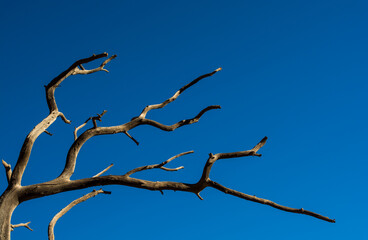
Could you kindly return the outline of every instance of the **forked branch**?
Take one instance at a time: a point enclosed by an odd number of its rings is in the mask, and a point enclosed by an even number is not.
[[[131,175],[138,172],[146,170],[158,168],[166,171],[177,171],[184,168],[185,167],[181,166],[176,168],[170,168],[164,167],[164,166],[173,160],[184,155],[190,154],[194,152],[195,151],[188,151],[176,155],[165,161],[159,164],[149,165],[136,168],[128,172],[123,176],[125,176],[129,177]]]
[[[29,227],[29,224],[32,222],[28,222],[26,223],[22,223],[13,225],[12,223],[11,228],[12,232],[15,228],[21,227],[24,227],[30,230],[31,231],[33,231],[33,229]]]
[[[46,131],[47,133],[47,129],[59,116],[65,123],[70,123],[70,120],[67,119],[63,113],[59,111],[56,102],[54,94],[56,89],[65,79],[71,75],[83,64],[108,56],[107,52],[102,54],[94,55],[88,58],[82,59],[77,61],[73,64],[66,70],[60,74],[55,78],[45,87],[46,93],[46,98],[49,109],[49,115],[33,128],[31,132],[27,136],[20,151],[19,157],[15,166],[9,183],[11,186],[20,185],[22,178],[24,172],[28,163],[29,159],[34,143],[40,134]],[[98,70],[102,70],[105,65],[110,61],[116,57],[116,54],[102,63]],[[96,71],[91,71],[87,73],[95,72]]]

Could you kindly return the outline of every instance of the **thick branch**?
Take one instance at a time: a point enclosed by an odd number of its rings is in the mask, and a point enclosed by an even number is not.
[[[150,105],[144,108],[144,109],[139,116],[141,118],[145,118],[147,113],[151,110],[155,109],[159,109],[164,107],[178,98],[180,94],[190,87],[198,82],[203,79],[209,77],[213,75],[217,72],[223,69],[219,68],[214,71],[210,73],[206,74],[203,75],[197,78],[188,84],[179,89],[172,97],[159,104]]]
[[[187,154],[193,153],[195,151],[187,151],[189,152],[184,152],[176,155],[165,161],[159,164],[149,165],[136,168],[128,172],[123,176],[129,176],[137,172],[146,170],[158,168],[163,170],[170,171],[175,171],[185,168],[182,166],[177,168],[171,169],[173,168],[167,168],[163,166],[167,164],[177,158]]]
[[[31,222],[26,222],[28,223],[22,223],[13,225],[12,223],[11,228],[12,232],[14,229],[15,228],[21,227],[25,227],[31,231],[32,231],[34,230],[30,228],[29,225]]]
[[[55,239],[54,234],[54,227],[59,218],[60,218],[72,208],[76,205],[89,199],[101,193],[107,194],[111,194],[111,192],[104,191],[101,189],[99,190],[93,190],[92,192],[85,195],[75,200],[68,205],[64,208],[58,213],[56,214],[50,222],[48,228],[48,234],[49,240],[53,240]]]
[[[9,165],[5,160],[2,160],[2,163],[5,169],[7,180],[9,184],[12,175],[12,171],[10,163]]]

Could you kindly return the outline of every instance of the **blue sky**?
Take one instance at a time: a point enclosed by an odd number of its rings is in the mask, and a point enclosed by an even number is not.
[[[145,126],[135,129],[130,133],[142,143],[138,147],[124,135],[96,137],[87,142],[80,152],[74,179],[92,176],[112,163],[116,165],[107,173],[121,174],[135,167],[161,162],[181,152],[195,150],[194,154],[180,158],[171,163],[172,167],[184,165],[185,169],[178,172],[162,172],[155,170],[139,173],[137,177],[157,181],[171,181],[197,182],[209,153],[230,152],[249,149],[265,136],[270,138],[260,152],[264,156],[224,160],[216,163],[211,173],[211,179],[233,189],[272,200],[283,205],[310,210],[337,219],[335,225],[311,217],[288,213],[226,195],[213,189],[205,189],[202,202],[194,194],[166,192],[163,197],[160,193],[118,186],[107,186],[102,189],[112,191],[112,195],[100,195],[77,206],[60,219],[55,228],[56,239],[163,239],[367,239],[367,143],[367,59],[368,47],[367,20],[368,3],[364,1],[313,1],[26,1],[0,1],[0,64],[2,74],[0,84],[0,105],[1,113],[0,157],[14,166],[25,135],[48,114],[43,87],[77,59],[103,52],[119,56],[106,67],[110,72],[68,78],[56,92],[59,109],[74,122],[69,126],[58,120],[49,129],[53,136],[41,135],[35,145],[22,185],[47,181],[57,176],[63,168],[66,154],[73,140],[73,129],[90,116],[106,110],[101,126],[122,124],[138,114],[146,105],[162,102],[195,77],[220,67],[224,70],[197,84],[164,109],[151,112],[149,117],[167,124],[192,117],[206,106],[220,104],[222,109],[209,112],[197,123],[169,133]],[[18,207],[13,216],[13,223],[32,221],[33,232],[19,228],[11,234],[14,239],[47,239],[47,223],[54,215],[71,201],[91,191],[87,189],[26,202]],[[0,190],[5,189],[6,181],[4,171],[0,179]]]

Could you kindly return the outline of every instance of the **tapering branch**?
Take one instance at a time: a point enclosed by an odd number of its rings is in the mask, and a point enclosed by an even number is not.
[[[143,119],[141,120],[142,124],[154,126],[155,127],[165,131],[172,131],[180,127],[194,123],[198,122],[200,118],[201,118],[203,114],[210,110],[216,109],[220,109],[221,107],[218,105],[212,105],[214,106],[209,106],[204,109],[198,114],[193,118],[180,121],[172,125],[165,125],[150,119]]]
[[[184,155],[190,154],[194,152],[195,151],[188,151],[176,155],[165,161],[159,164],[149,165],[136,168],[132,170],[131,170],[124,175],[125,176],[129,177],[131,175],[140,171],[141,171],[158,168],[163,170],[170,171],[176,171],[184,168],[183,166],[176,168],[168,168],[164,167],[164,166],[173,160]]]
[[[50,222],[48,228],[48,236],[49,240],[53,240],[55,239],[54,232],[54,227],[56,223],[58,220],[59,219],[72,208],[78,204],[87,200],[101,193],[106,194],[111,194],[111,192],[105,191],[104,192],[101,188],[100,190],[93,190],[92,192],[85,195],[75,200],[68,205],[64,208],[58,213],[56,214]]]
[[[114,164],[110,164],[109,166],[97,174],[93,176],[93,178],[97,177],[101,175],[110,169]]]
[[[210,73],[206,74],[203,75],[197,78],[188,84],[179,89],[172,97],[159,104],[150,105],[144,108],[144,109],[139,116],[141,118],[145,118],[147,113],[151,110],[155,109],[159,109],[164,107],[178,98],[180,94],[190,87],[198,82],[203,79],[209,77],[213,75],[217,72],[223,69],[221,68],[219,68],[214,71]]]
[[[44,131],[47,135],[51,136],[54,135],[46,130]]]
[[[12,171],[10,163],[9,165],[5,160],[2,160],[2,163],[5,169],[7,180],[9,184],[12,175]]]
[[[139,142],[126,131],[123,133],[126,134],[131,140],[135,142],[138,147],[139,143]]]
[[[255,202],[271,206],[271,207],[276,208],[283,211],[302,214],[307,215],[326,221],[333,223],[335,223],[335,219],[331,219],[325,216],[300,208],[301,209],[292,208],[280,205],[269,200],[246,194],[223,186],[215,182],[210,180],[209,182],[210,186],[214,188],[227,194],[229,194],[246,200]]]
[[[12,223],[11,227],[11,231],[15,230],[13,229],[16,228],[21,227],[25,227],[31,231],[32,231],[34,230],[30,228],[29,225],[31,222],[26,222],[28,223],[22,223],[13,225]]]
[[[106,60],[97,68],[89,70],[86,70],[82,65],[82,64],[79,65],[80,69],[77,67],[73,73],[73,75],[80,74],[90,74],[95,72],[102,71],[109,72],[108,70],[104,69],[104,66],[109,62],[118,56],[116,55],[114,55],[112,56]]]

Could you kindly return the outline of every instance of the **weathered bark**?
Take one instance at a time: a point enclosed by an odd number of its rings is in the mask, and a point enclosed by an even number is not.
[[[179,154],[159,164],[148,165],[133,169],[122,175],[99,176],[109,169],[108,168],[90,178],[70,180],[74,172],[79,151],[88,140],[95,136],[122,133],[126,135],[138,145],[138,141],[127,132],[142,125],[148,125],[166,131],[173,131],[178,128],[198,122],[205,113],[212,110],[221,108],[217,104],[203,109],[193,118],[182,120],[171,125],[165,125],[159,122],[146,118],[149,111],[162,108],[174,101],[186,90],[205,78],[210,77],[222,69],[220,68],[201,76],[179,89],[174,95],[163,102],[158,104],[149,105],[143,109],[140,115],[121,125],[104,127],[99,127],[97,123],[107,111],[89,118],[81,125],[75,128],[74,135],[75,140],[68,151],[64,168],[59,176],[52,180],[47,182],[25,186],[21,185],[22,177],[26,169],[34,143],[40,134],[44,132],[48,134],[47,128],[60,117],[65,123],[71,123],[58,108],[54,96],[56,88],[69,76],[80,74],[89,74],[100,71],[109,72],[103,67],[117,56],[115,55],[105,60],[99,67],[87,71],[82,65],[108,56],[106,52],[79,60],[73,64],[49,83],[45,88],[46,92],[46,99],[49,109],[49,115],[38,124],[27,136],[20,151],[19,157],[13,171],[10,165],[3,161],[9,185],[5,192],[0,196],[0,240],[10,240],[10,233],[13,226],[23,226],[29,228],[28,223],[15,225],[11,225],[11,217],[14,210],[21,202],[65,192],[97,186],[114,185],[119,185],[157,191],[172,190],[193,193],[201,199],[200,192],[208,186],[228,194],[247,200],[267,205],[285,211],[307,215],[329,222],[336,222],[334,220],[316,213],[299,208],[292,208],[280,205],[269,200],[256,197],[225,187],[210,179],[211,168],[217,160],[250,156],[262,156],[258,152],[266,143],[267,137],[263,138],[256,146],[249,150],[227,153],[210,154],[202,173],[197,182],[193,183],[172,182],[168,181],[156,182],[139,179],[130,176],[138,172],[155,168],[167,171],[177,171],[184,167],[170,168],[165,167],[166,164],[180,156],[194,152],[191,151]],[[99,190],[83,197],[71,203],[62,214],[57,215],[50,224],[50,238],[54,238],[53,227],[57,219],[69,209],[78,203],[98,194],[103,190]],[[92,119],[93,127],[81,133],[78,138],[77,132],[87,124]]]
[[[11,218],[13,213],[15,209],[18,205],[19,204],[18,197],[18,193],[14,188],[12,189],[8,189],[4,192],[0,198],[0,240],[10,240],[11,226]]]

